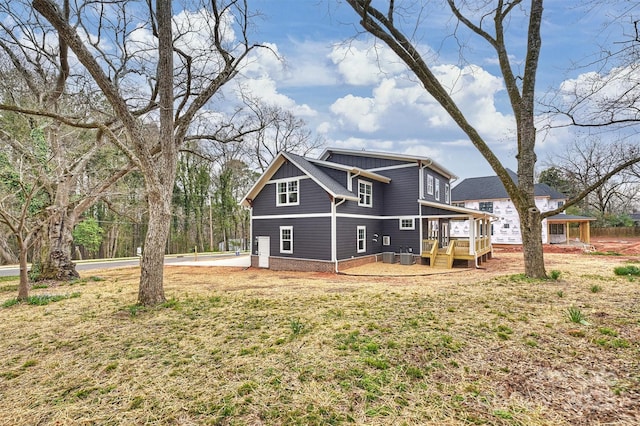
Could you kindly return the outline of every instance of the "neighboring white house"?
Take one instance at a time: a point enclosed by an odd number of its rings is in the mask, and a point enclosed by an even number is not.
[[[466,178],[451,190],[452,205],[488,212],[498,217],[491,225],[491,244],[522,244],[519,216],[500,179],[496,176]],[[572,224],[577,224],[576,239],[589,244],[589,223],[594,218],[562,214],[558,214],[543,220],[542,233],[542,243],[547,244],[565,244],[569,242],[569,229]],[[563,206],[566,201],[566,196],[547,185],[535,183],[535,202],[539,210],[543,212],[553,210]],[[468,236],[469,226],[468,221],[451,221],[451,238]],[[507,168],[510,177],[517,183],[517,174]]]

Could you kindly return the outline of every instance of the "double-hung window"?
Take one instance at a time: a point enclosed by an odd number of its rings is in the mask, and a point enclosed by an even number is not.
[[[434,187],[435,193],[434,197],[438,202],[440,199],[440,180],[436,178],[435,181],[435,189]]]
[[[358,185],[359,201],[357,205],[367,207],[372,207],[372,187],[373,187],[372,183],[367,181],[359,180]]]
[[[357,252],[360,253],[366,252],[366,227],[364,226],[358,226],[357,229]]]
[[[430,175],[427,175],[427,194],[432,195],[433,195],[434,191],[434,177]]]
[[[276,184],[276,205],[278,206],[299,205],[299,179],[294,179],[292,180],[278,181]]]
[[[280,226],[280,253],[289,254],[293,253],[293,226]]]
[[[444,203],[449,204],[450,202],[450,186],[447,182],[445,185]]]

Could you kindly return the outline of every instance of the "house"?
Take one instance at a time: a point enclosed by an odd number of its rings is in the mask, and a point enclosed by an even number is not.
[[[286,152],[279,153],[240,203],[251,209],[251,242],[252,266],[278,270],[337,271],[358,264],[380,260],[410,263],[417,261],[434,266],[438,263],[450,267],[455,260],[476,264],[490,256],[489,236],[482,230],[487,230],[492,214],[450,205],[450,187],[457,176],[430,158],[377,152],[327,148],[317,160]],[[450,241],[449,222],[453,219],[467,219],[475,230],[456,243]]]
[[[498,218],[491,225],[491,243],[496,245],[507,244],[522,244],[519,216],[498,175],[465,179],[453,188],[451,198],[454,205],[492,213]],[[577,240],[584,243],[590,243],[590,221],[596,219],[582,216],[568,215],[563,213],[551,216],[543,220],[542,233],[542,244],[565,244]],[[567,199],[565,195],[557,191],[546,184],[540,183],[534,185],[535,202],[538,209],[543,212],[553,210],[563,206]],[[466,235],[468,226],[465,222],[456,221],[452,226],[451,237],[462,237]],[[511,178],[517,183],[517,174],[508,168],[507,171]]]

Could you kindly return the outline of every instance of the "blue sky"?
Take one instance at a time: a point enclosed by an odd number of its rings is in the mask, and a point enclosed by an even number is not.
[[[376,50],[371,38],[364,36],[353,38],[359,30],[357,15],[344,3],[325,0],[252,0],[251,7],[262,11],[263,17],[255,21],[254,38],[277,49],[284,63],[264,55],[244,73],[252,90],[269,101],[289,109],[306,121],[311,129],[324,137],[328,146],[416,154],[432,157],[461,178],[494,174],[487,163],[394,55],[378,43]],[[436,67],[436,73],[449,84],[461,106],[506,166],[516,170],[513,118],[492,51],[485,45],[460,33],[458,40],[446,36],[454,23],[443,7],[432,7],[429,17],[439,25],[438,30],[419,35],[422,49]],[[545,2],[545,18],[543,26],[543,47],[537,86],[541,95],[548,89],[558,88],[567,78],[576,78],[591,69],[577,68],[572,64],[587,62],[598,49],[597,43],[622,37],[619,27],[603,27],[613,9],[605,4],[593,9],[588,3],[559,0]],[[539,136],[538,155],[540,165],[575,135],[566,129]],[[514,18],[510,23],[512,41],[511,52],[515,62],[522,61],[524,57],[526,19]],[[465,45],[465,64],[461,64],[457,43],[460,39]]]

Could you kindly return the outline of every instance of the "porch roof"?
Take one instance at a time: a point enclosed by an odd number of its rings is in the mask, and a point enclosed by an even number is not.
[[[432,216],[452,217],[471,216],[475,218],[486,218],[484,219],[498,218],[498,216],[489,212],[481,211],[464,207],[454,206],[446,204],[419,199],[418,202],[421,206],[425,206],[445,211],[448,213],[435,215]]]
[[[574,215],[560,214],[550,216],[546,218],[548,223],[551,222],[555,223],[562,222],[584,222],[595,221],[596,218]]]

